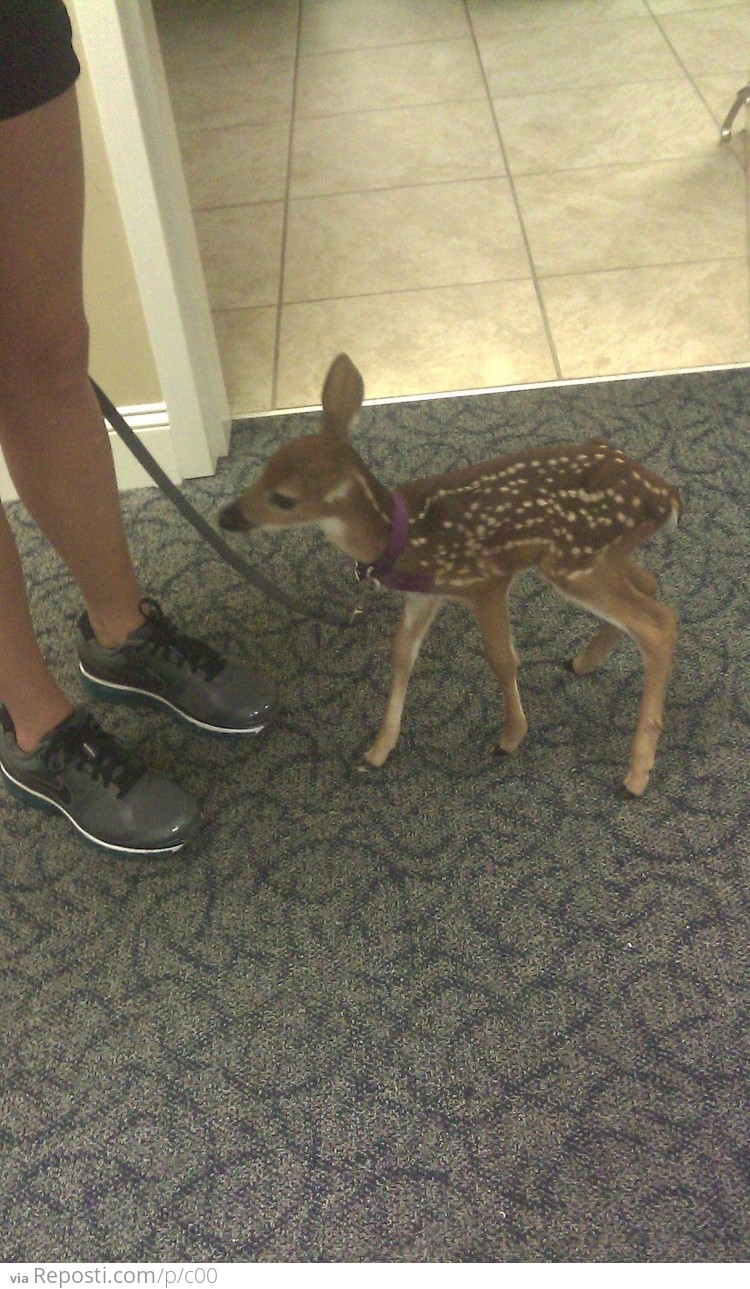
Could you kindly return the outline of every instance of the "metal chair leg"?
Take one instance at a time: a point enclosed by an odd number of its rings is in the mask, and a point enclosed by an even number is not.
[[[750,83],[738,92],[735,101],[728,114],[721,128],[721,141],[727,141],[730,139],[734,121],[740,110],[743,105],[750,106]]]

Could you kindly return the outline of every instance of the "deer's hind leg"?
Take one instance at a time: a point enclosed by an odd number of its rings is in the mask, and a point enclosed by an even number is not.
[[[638,722],[631,748],[629,768],[623,784],[633,796],[641,796],[645,791],[654,762],[662,727],[663,708],[676,638],[677,618],[671,608],[655,600],[648,590],[640,589],[650,583],[633,577],[630,561],[609,556],[581,575],[571,577],[563,573],[544,575],[562,595],[592,612],[622,634],[628,634],[638,645],[643,662],[644,682]]]
[[[581,652],[571,660],[570,667],[576,676],[583,677],[597,669],[627,633],[622,628],[606,621]],[[636,589],[646,595],[653,597],[657,589],[657,580],[650,572],[629,560],[622,560],[623,570]]]

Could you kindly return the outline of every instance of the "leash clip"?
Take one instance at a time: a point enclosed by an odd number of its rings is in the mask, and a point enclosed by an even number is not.
[[[359,599],[352,611],[349,624],[352,625],[356,619],[364,615],[367,605],[368,597],[373,593],[383,591],[383,586],[377,578],[373,576],[370,570],[362,576],[355,568],[355,578],[361,588]]]

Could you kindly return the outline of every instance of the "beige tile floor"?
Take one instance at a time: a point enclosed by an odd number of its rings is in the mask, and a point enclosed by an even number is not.
[[[363,370],[369,397],[389,397],[750,362],[750,299],[745,108],[728,145],[719,142],[719,125],[750,74],[750,0],[214,0],[153,0],[231,407],[235,415],[316,404],[327,360],[345,348]]]

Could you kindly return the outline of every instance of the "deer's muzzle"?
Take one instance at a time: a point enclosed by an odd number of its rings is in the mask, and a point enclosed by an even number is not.
[[[219,523],[221,528],[228,531],[241,532],[247,532],[252,526],[243,513],[239,502],[235,501],[227,506],[220,512],[219,519]]]

